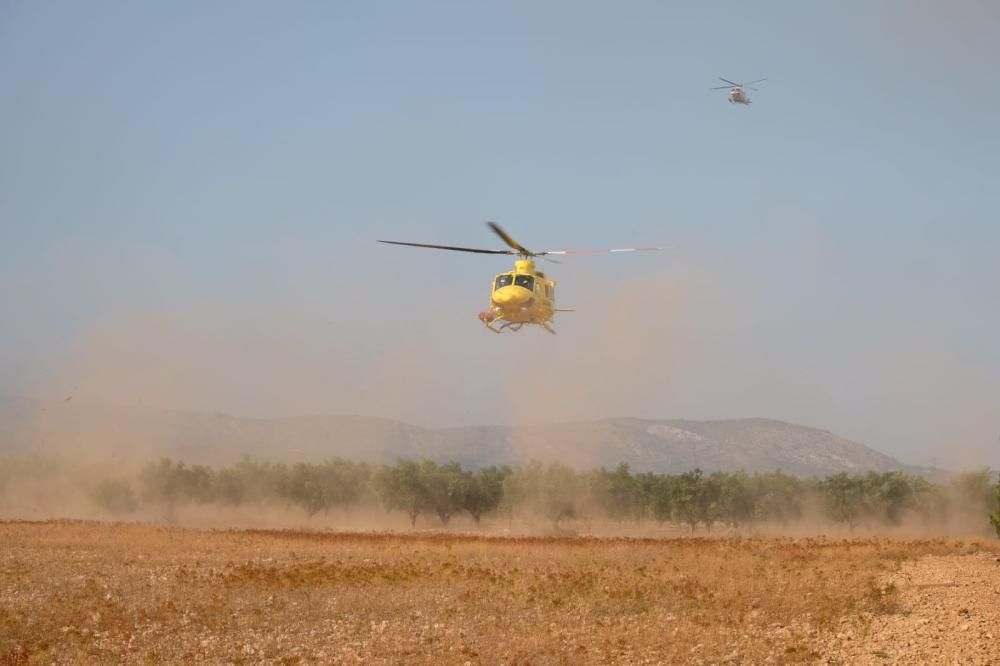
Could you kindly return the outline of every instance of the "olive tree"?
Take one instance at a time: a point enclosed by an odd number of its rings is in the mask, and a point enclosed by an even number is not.
[[[990,514],[990,521],[997,533],[998,537],[1000,537],[1000,481],[998,482],[995,489],[995,513]]]
[[[415,527],[416,518],[422,513],[431,510],[433,505],[430,493],[425,484],[426,475],[422,474],[421,465],[415,462],[401,459],[394,466],[384,466],[377,471],[373,479],[374,488],[386,509],[390,511],[396,509],[403,510],[409,516],[411,528]]]

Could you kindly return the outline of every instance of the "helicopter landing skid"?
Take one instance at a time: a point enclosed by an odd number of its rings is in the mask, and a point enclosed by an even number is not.
[[[522,328],[523,322],[509,322],[501,319],[489,311],[479,313],[479,318],[488,329],[493,332],[499,334],[505,331],[516,332]],[[503,322],[496,326],[492,325],[496,322]]]
[[[478,314],[478,317],[483,324],[490,330],[495,333],[499,334],[501,332],[502,328],[498,330],[492,326],[493,322],[497,320],[496,315],[489,311],[483,311]]]
[[[520,331],[525,322],[511,322],[503,320],[489,312],[481,312],[478,317],[488,329],[497,334],[505,332],[516,332]],[[556,332],[549,322],[540,322],[540,325],[555,336]],[[492,325],[497,321],[502,322],[497,328]]]

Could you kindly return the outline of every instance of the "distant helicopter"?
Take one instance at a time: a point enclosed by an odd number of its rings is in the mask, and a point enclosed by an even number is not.
[[[756,91],[759,89],[751,87],[752,84],[768,80],[764,78],[749,82],[745,84],[735,83],[721,77],[718,78],[729,85],[711,88],[713,90],[729,89],[728,102],[733,103],[741,104],[749,106],[752,102],[743,89],[745,88]]]
[[[510,255],[518,256],[512,271],[496,275],[492,284],[490,308],[478,314],[479,318],[488,329],[498,334],[505,331],[518,332],[524,324],[538,324],[550,333],[555,334],[552,322],[555,313],[574,311],[555,307],[555,281],[546,277],[544,273],[535,268],[534,257],[542,257],[554,263],[560,263],[547,258],[551,255],[561,255],[650,251],[668,249],[664,247],[650,247],[584,250],[554,250],[533,252],[520,245],[495,222],[487,222],[488,227],[512,249],[484,249],[382,240],[376,242],[398,245],[485,254]]]

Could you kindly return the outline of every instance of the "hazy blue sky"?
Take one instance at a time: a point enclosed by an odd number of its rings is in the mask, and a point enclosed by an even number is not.
[[[911,462],[1000,465],[1000,122],[1000,4],[984,2],[885,1],[716,3],[574,2],[260,2],[0,2],[0,393],[99,400],[264,416],[364,412],[426,424],[502,423],[616,416],[713,418],[768,416],[834,430]],[[557,337],[538,330],[493,337],[475,319],[506,259],[378,246],[376,238],[494,247],[485,219],[495,219],[531,248],[675,244],[672,253],[574,258],[552,268],[562,305],[580,308],[557,319]],[[750,108],[728,105],[715,77],[743,80],[767,77]]]

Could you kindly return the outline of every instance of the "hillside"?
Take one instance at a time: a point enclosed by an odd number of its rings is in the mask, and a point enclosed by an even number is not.
[[[385,463],[400,457],[453,460],[470,467],[523,462],[534,459],[545,462],[558,460],[577,467],[612,466],[625,461],[635,471],[677,472],[697,467],[707,471],[766,471],[777,470],[804,475],[899,470],[921,473],[931,471],[912,467],[865,446],[825,431],[768,419],[745,419],[714,421],[617,419],[522,427],[495,426],[429,429],[380,418],[361,416],[315,416],[272,420],[65,402],[49,403],[21,398],[0,398],[0,455],[70,455],[80,460],[142,462],[164,455],[192,463],[230,464],[245,456],[276,461],[315,461],[334,456]]]

